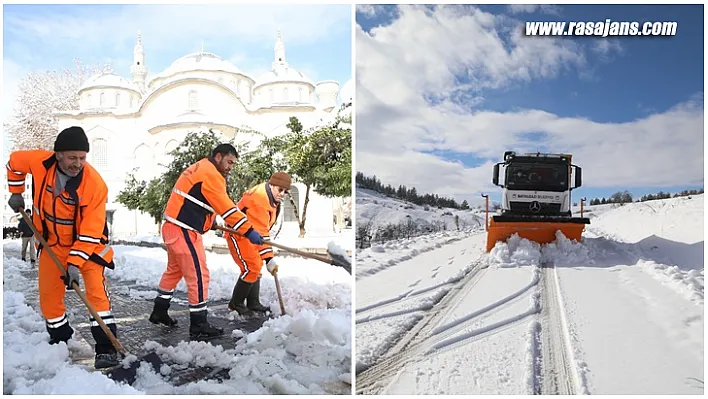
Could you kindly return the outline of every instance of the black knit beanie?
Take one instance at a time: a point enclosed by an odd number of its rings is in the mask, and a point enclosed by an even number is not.
[[[89,141],[83,129],[77,126],[72,126],[61,131],[58,136],[53,147],[55,152],[67,151],[82,151],[89,152]]]

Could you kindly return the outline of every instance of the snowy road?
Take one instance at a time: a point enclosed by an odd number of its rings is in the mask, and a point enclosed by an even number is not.
[[[696,250],[681,254],[673,249],[695,247],[702,238],[702,230],[682,242],[662,238],[649,230],[644,236],[630,240],[621,221],[610,223],[609,217],[600,220],[603,228],[589,229],[582,244],[572,243],[561,236],[556,243],[542,247],[524,240],[512,240],[484,254],[484,232],[469,231],[394,243],[362,251],[364,256],[357,255],[357,393],[375,394],[703,394],[703,260]],[[658,223],[655,211],[650,216],[666,238],[671,234],[668,223]],[[633,210],[627,207],[616,212],[625,214]]]

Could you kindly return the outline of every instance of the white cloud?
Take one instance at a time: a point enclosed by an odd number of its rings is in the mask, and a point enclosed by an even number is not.
[[[624,123],[603,123],[577,117],[565,117],[534,109],[493,112],[463,107],[453,101],[461,87],[471,93],[476,104],[483,103],[485,91],[538,79],[549,79],[569,70],[582,75],[587,69],[586,53],[591,49],[572,42],[549,39],[538,40],[521,37],[510,18],[453,6],[437,7],[435,12],[414,6],[400,6],[401,17],[390,25],[373,29],[370,35],[357,28],[357,141],[357,170],[369,175],[375,174],[386,184],[416,186],[420,192],[433,192],[445,196],[456,195],[459,199],[477,198],[479,192],[494,189],[491,183],[492,163],[499,161],[505,150],[536,151],[539,144],[524,138],[524,134],[542,132],[546,135],[542,144],[555,152],[569,152],[583,169],[584,187],[638,186],[703,184],[703,99],[701,95],[669,110]],[[487,164],[471,168],[421,151],[452,150],[486,160]],[[430,105],[424,98],[436,95],[435,105]],[[467,80],[461,84],[455,77],[466,73]],[[606,53],[618,50],[609,44]]]
[[[383,7],[379,5],[357,4],[356,7],[356,12],[361,13],[367,16],[368,17],[374,17],[382,8]]]
[[[560,15],[560,7],[555,5],[543,4],[545,5],[521,4],[511,4],[507,6],[510,12],[514,14],[525,13],[533,13],[537,11],[541,13],[547,14]]]
[[[605,38],[599,38],[593,41],[592,51],[600,56],[601,59],[606,61],[611,60],[611,56],[613,52],[620,54],[624,51],[624,49],[619,40],[613,39],[613,40]]]

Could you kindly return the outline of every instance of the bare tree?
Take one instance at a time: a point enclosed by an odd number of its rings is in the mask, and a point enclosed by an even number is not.
[[[113,72],[110,64],[98,65],[84,65],[81,60],[75,59],[73,68],[65,67],[59,71],[54,70],[44,71],[30,71],[18,86],[18,93],[13,111],[13,116],[8,122],[4,123],[4,129],[14,143],[14,150],[29,149],[51,149],[57,134],[58,123],[56,118],[52,113],[56,111],[79,110],[79,101],[78,90],[87,79],[101,72],[106,73]]]

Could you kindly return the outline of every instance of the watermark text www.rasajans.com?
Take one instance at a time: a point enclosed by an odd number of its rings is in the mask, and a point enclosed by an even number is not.
[[[559,22],[526,22],[525,33],[528,36],[596,36],[600,37],[617,36],[675,36],[677,29],[677,22],[646,22],[642,23],[638,22],[614,21],[607,19],[604,21],[593,21],[585,22],[581,21]]]

